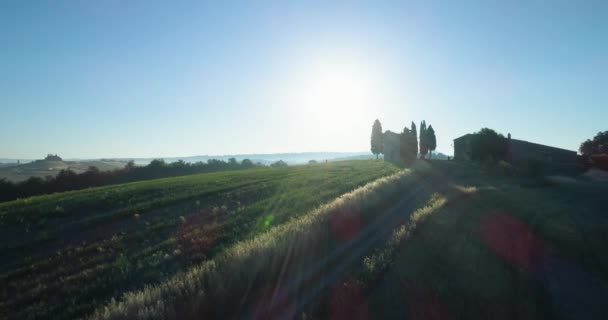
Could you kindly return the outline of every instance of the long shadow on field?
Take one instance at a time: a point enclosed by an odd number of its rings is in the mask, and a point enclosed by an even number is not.
[[[304,295],[299,298],[295,311],[299,311],[305,306],[313,301],[324,291],[345,278],[345,274],[373,248],[386,239],[396,226],[408,219],[410,214],[417,208],[428,200],[433,192],[440,188],[442,179],[428,176],[428,180],[424,180],[412,189],[404,192],[396,203],[385,209],[379,209],[376,217],[359,230],[357,218],[352,219],[352,213],[347,213],[349,220],[342,220],[339,214],[332,222],[332,231],[337,238],[345,241],[337,246],[325,257],[303,275],[304,277],[298,281],[290,284],[289,290],[294,291],[304,283],[317,279],[318,274],[326,270],[322,281],[315,281],[316,285]],[[352,229],[356,229],[356,234],[352,234]]]
[[[417,319],[607,319],[608,313],[605,303],[608,299],[608,273],[604,248],[608,225],[602,217],[602,210],[593,204],[598,202],[597,194],[581,195],[574,202],[559,185],[543,189],[527,189],[507,183],[503,185],[491,185],[481,180],[476,181],[457,179],[454,181],[477,184],[478,190],[474,196],[452,201],[416,230],[411,238],[402,244],[392,266],[377,283],[369,284],[364,294],[366,306],[362,309],[369,318],[388,319],[402,318]],[[579,222],[581,217],[593,217],[594,226]]]
[[[412,173],[418,175],[406,189],[398,189],[392,194],[385,195],[386,201],[372,211],[377,213],[371,217],[367,217],[360,212],[352,211],[344,212],[333,215],[327,230],[322,239],[316,238],[304,249],[292,246],[287,254],[279,257],[271,257],[264,270],[258,270],[254,279],[241,284],[230,283],[225,290],[236,299],[226,299],[226,295],[213,293],[197,303],[190,301],[184,302],[181,309],[178,303],[178,319],[194,319],[203,316],[210,318],[262,318],[284,319],[291,318],[301,314],[313,314],[318,312],[320,298],[339,283],[362,258],[366,254],[374,247],[383,242],[396,226],[409,218],[409,214],[428,200],[431,194],[445,187],[445,179],[440,175],[416,172]]]

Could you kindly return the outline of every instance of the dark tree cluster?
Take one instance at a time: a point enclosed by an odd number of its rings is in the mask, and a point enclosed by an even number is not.
[[[420,125],[419,142],[419,149],[420,155],[422,159],[426,158],[426,155],[429,154],[429,159],[432,158],[432,153],[436,148],[436,139],[435,132],[431,124],[427,127],[425,120],[423,120]]]
[[[598,132],[592,140],[588,139],[580,145],[579,150],[582,155],[587,156],[603,154],[608,154],[608,130],[603,132]]]
[[[233,157],[226,161],[212,159],[205,162],[188,163],[181,160],[173,163],[167,163],[161,159],[155,159],[145,166],[136,166],[133,161],[128,162],[124,168],[110,171],[101,171],[95,167],[91,167],[85,172],[78,174],[70,170],[62,170],[54,177],[47,176],[46,178],[32,177],[22,182],[16,183],[0,178],[0,202],[37,195],[83,189],[93,187],[160,178],[221,171],[249,169],[264,166],[260,163],[254,164],[250,159],[245,159],[239,162]]]
[[[416,159],[418,152],[417,132],[415,124],[412,121],[410,130],[406,125],[401,133],[400,138],[400,157],[403,162],[407,165],[412,164]]]
[[[281,160],[277,160],[279,161],[273,162],[274,163],[270,164],[270,167],[276,168],[281,167],[287,167],[288,165],[285,161]]]
[[[589,139],[582,143],[579,148],[579,151],[582,155],[582,159],[585,165],[590,165],[604,170],[608,170],[608,130],[603,132],[598,132],[593,139]]]
[[[56,153],[55,155],[51,154],[48,154],[45,158],[44,160],[47,161],[63,161],[61,157],[59,157]]]
[[[493,161],[504,160],[508,151],[508,140],[504,136],[489,128],[483,128],[478,132],[474,133],[470,143],[470,156],[472,160],[480,162],[485,161]]]
[[[415,161],[419,151],[421,158],[425,158],[428,153],[434,151],[436,148],[436,138],[434,130],[431,125],[427,128],[425,120],[423,120],[420,127],[420,131],[418,135],[416,124],[412,121],[410,130],[406,126],[400,136],[400,152],[401,160],[406,164],[410,164]]]
[[[420,150],[421,158],[425,158],[428,153],[434,151],[436,148],[436,139],[435,132],[432,126],[427,127],[425,121],[423,120],[420,127],[419,140],[416,126],[414,122],[411,123],[411,130],[406,126],[400,135],[400,157],[403,162],[410,165],[416,158]],[[379,154],[383,153],[384,145],[382,129],[382,125],[378,119],[373,122],[371,138],[371,152],[378,158]]]

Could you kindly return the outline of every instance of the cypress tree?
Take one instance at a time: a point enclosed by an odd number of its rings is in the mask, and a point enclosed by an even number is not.
[[[400,135],[400,157],[403,163],[407,164],[408,162],[409,164],[410,146],[410,133],[409,128],[405,127]]]
[[[371,151],[376,157],[378,160],[378,155],[383,152],[383,140],[382,127],[380,122],[377,118],[374,122],[372,129],[371,140]]]
[[[425,158],[428,152],[427,139],[427,127],[424,119],[421,123],[420,127],[419,138],[419,146],[421,157],[421,158]]]
[[[429,160],[431,157],[432,159],[432,150],[433,152],[436,148],[436,139],[435,132],[432,126],[433,125],[429,125],[428,129],[426,130],[427,132],[426,136],[428,149],[430,150]]]
[[[418,150],[418,135],[416,126],[414,122],[412,120],[411,127],[410,135],[412,150],[411,148],[411,152],[414,160],[417,158]]]

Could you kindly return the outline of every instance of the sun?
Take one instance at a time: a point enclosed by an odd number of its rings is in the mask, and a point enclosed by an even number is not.
[[[373,105],[373,99],[375,88],[371,74],[365,71],[362,67],[351,63],[337,62],[322,64],[308,70],[298,94],[299,107],[305,116],[319,126],[331,125],[339,128],[353,121],[367,117]]]

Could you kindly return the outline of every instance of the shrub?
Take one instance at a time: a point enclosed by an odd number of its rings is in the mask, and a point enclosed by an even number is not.
[[[525,176],[535,178],[543,176],[544,172],[544,168],[545,164],[540,160],[536,158],[530,157],[524,163],[524,165],[522,169]]]
[[[487,162],[485,167],[488,172],[493,175],[501,177],[511,177],[516,175],[516,168],[510,163],[506,161],[502,160],[501,160],[497,162]]]
[[[481,162],[488,160],[493,161],[503,159],[507,153],[508,149],[508,141],[504,136],[489,128],[484,128],[473,135],[470,144],[470,158],[476,161]]]
[[[280,161],[277,161],[271,164],[270,167],[286,167],[288,166],[287,163],[282,160],[278,160]]]

